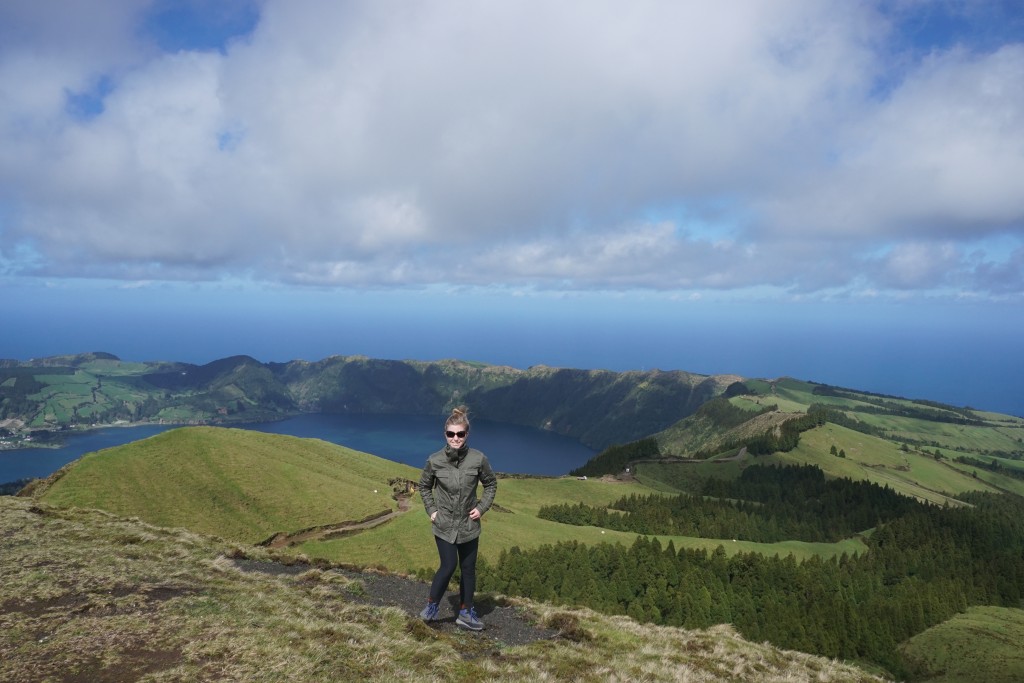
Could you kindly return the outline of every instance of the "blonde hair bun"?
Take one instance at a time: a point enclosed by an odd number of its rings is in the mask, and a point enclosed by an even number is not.
[[[470,422],[468,418],[469,410],[467,406],[463,405],[459,405],[452,409],[451,413],[444,424],[446,428],[453,425],[465,425],[468,430]]]

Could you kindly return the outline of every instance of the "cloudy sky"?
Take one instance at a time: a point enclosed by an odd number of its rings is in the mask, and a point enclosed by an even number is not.
[[[492,362],[675,367],[697,371],[743,371],[742,353],[715,361],[666,354],[647,361],[624,336],[605,355],[573,356],[565,348],[598,344],[609,325],[664,338],[718,322],[732,334],[777,328],[916,329],[938,336],[970,326],[983,338],[1001,339],[1024,332],[1024,9],[1017,0],[530,1],[142,0],[5,0],[0,6],[0,290],[21,324],[4,332],[0,356],[22,357],[101,348],[141,359],[175,351],[197,362],[244,351],[267,360],[351,352],[408,357],[467,354]],[[155,332],[146,347],[115,321],[126,312]],[[347,320],[310,347],[316,317]],[[523,357],[495,349],[496,339],[466,329],[484,322]],[[459,344],[425,343],[434,336],[459,338]],[[413,332],[438,319],[437,334]],[[289,324],[297,336],[284,341],[280,325]]]

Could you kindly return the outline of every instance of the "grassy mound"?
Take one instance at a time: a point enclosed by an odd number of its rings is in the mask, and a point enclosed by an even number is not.
[[[356,520],[397,508],[388,479],[419,477],[416,469],[322,441],[236,429],[192,427],[173,430],[141,441],[89,454],[69,466],[36,497],[55,506],[96,508],[125,516],[133,516],[159,526],[180,527],[245,543],[257,543],[279,532],[288,532],[350,520]]]

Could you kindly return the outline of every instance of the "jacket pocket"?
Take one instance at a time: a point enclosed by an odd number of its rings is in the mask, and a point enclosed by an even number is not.
[[[432,523],[432,528],[437,531],[444,532],[450,529],[450,521],[448,513],[443,508],[439,508],[438,513]]]

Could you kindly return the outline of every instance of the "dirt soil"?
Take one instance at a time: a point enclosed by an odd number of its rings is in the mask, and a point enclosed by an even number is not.
[[[282,548],[291,546],[311,540],[323,540],[360,532],[386,523],[409,510],[411,505],[408,495],[397,497],[398,511],[385,511],[366,519],[359,521],[345,521],[334,524],[321,526],[293,533],[278,533],[267,541],[261,544],[271,548]]]
[[[450,593],[442,601],[438,619],[423,625],[439,632],[470,637],[476,642],[467,643],[462,652],[464,658],[492,654],[494,648],[523,645],[540,640],[553,639],[559,635],[558,631],[538,625],[524,610],[497,600],[485,593],[476,595],[476,611],[486,628],[481,632],[473,632],[458,626],[455,621],[458,609],[458,595]],[[363,590],[346,593],[347,599],[371,605],[397,607],[416,619],[426,603],[429,587],[426,583],[396,575],[373,572],[362,572],[337,567],[329,569],[360,583]],[[302,563],[289,565],[273,562],[239,559],[234,561],[239,570],[277,575],[298,575],[313,569],[313,565]]]

